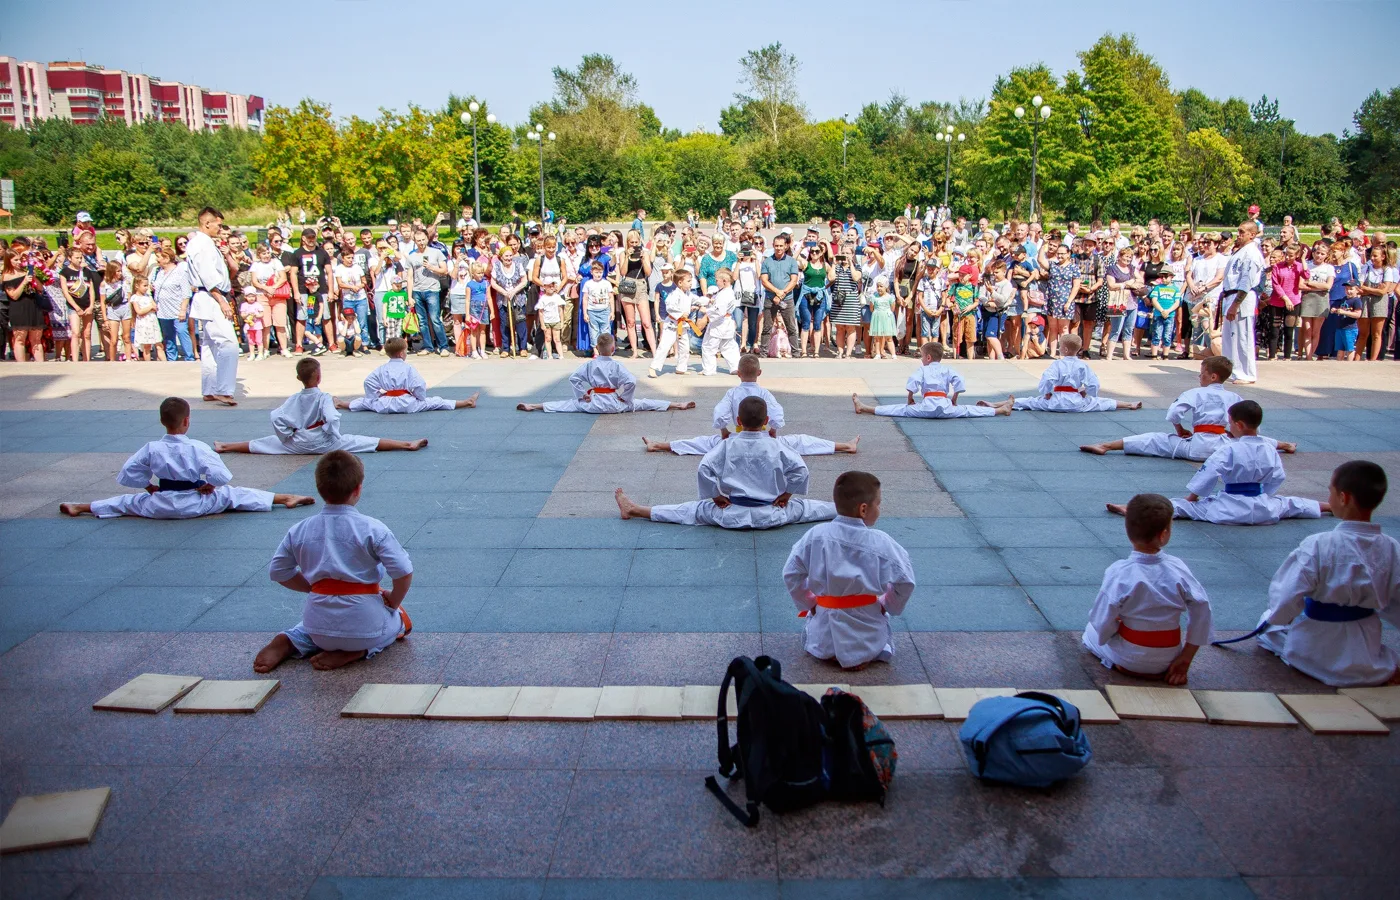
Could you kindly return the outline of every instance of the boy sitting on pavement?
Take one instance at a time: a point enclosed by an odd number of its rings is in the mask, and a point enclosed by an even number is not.
[[[965,384],[961,376],[953,369],[942,364],[945,349],[940,343],[930,341],[920,346],[921,367],[909,377],[906,386],[908,395],[906,404],[896,404],[873,406],[861,403],[855,393],[852,397],[855,413],[897,417],[931,418],[936,419],[970,417],[986,417],[1011,414],[1015,400],[1014,395],[996,404],[979,403],[975,406],[960,406],[957,402],[958,395],[965,391]]]
[[[676,402],[662,400],[633,398],[638,379],[613,357],[616,344],[612,334],[604,333],[597,337],[595,345],[596,356],[579,367],[570,377],[569,382],[575,393],[573,400],[517,404],[517,410],[531,412],[609,414],[650,411],[687,410],[695,407],[694,401]]]
[[[1142,402],[1125,402],[1099,396],[1099,379],[1078,355],[1082,349],[1082,340],[1077,334],[1067,333],[1059,337],[1060,358],[1054,360],[1041,376],[1037,390],[1038,396],[1014,400],[1014,409],[1064,413],[1102,412],[1126,409],[1133,410],[1142,408]],[[990,405],[980,400],[978,405]]]
[[[479,392],[464,400],[453,400],[428,396],[426,381],[414,367],[406,362],[407,341],[400,336],[385,341],[385,352],[389,359],[370,373],[364,380],[364,396],[349,401],[335,400],[335,406],[340,409],[391,414],[402,414],[438,410],[450,410],[475,407]]]

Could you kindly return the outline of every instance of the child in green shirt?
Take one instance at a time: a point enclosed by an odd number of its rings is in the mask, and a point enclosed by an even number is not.
[[[1162,359],[1166,357],[1173,343],[1175,335],[1175,319],[1182,300],[1181,290],[1172,282],[1172,274],[1170,269],[1164,269],[1158,275],[1153,285],[1149,288],[1147,296],[1151,311],[1151,335],[1152,359]]]

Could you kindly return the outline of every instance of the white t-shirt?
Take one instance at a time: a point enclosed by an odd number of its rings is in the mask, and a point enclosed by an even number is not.
[[[1384,283],[1393,283],[1400,282],[1400,270],[1395,267],[1375,267],[1368,261],[1361,275],[1361,283],[1374,287]],[[1373,296],[1364,299],[1374,299]]]
[[[270,285],[275,276],[283,267],[280,263],[273,261],[263,262],[259,261],[252,264],[250,271],[254,279],[258,284],[266,286]]]
[[[1191,275],[1195,283],[1199,285],[1207,284],[1223,271],[1228,262],[1228,257],[1223,254],[1218,253],[1212,257],[1200,257],[1193,261],[1191,267]],[[1223,281],[1201,297],[1213,300],[1218,300],[1223,286]]]
[[[562,323],[561,310],[563,303],[561,295],[557,294],[547,294],[541,293],[537,302],[537,307],[541,323],[545,325],[558,325]]]
[[[471,260],[457,260],[449,263],[452,279],[449,289],[449,294],[456,296],[465,296],[468,291],[467,283],[471,280]]]
[[[336,263],[333,267],[333,273],[340,290],[353,298],[357,298],[363,295],[365,287],[365,275],[363,270],[357,263],[347,266],[341,263]]]
[[[608,309],[611,305],[611,295],[612,289],[610,283],[605,280],[594,280],[590,279],[584,282],[582,288],[586,308],[590,310]]]
[[[1335,278],[1336,272],[1335,267],[1328,263],[1316,264],[1310,261],[1306,264],[1308,271],[1307,281],[1322,282]],[[1327,293],[1325,292],[1303,289],[1303,293]]]
[[[758,279],[757,265],[753,260],[736,263],[735,270],[736,281],[735,286],[738,291],[750,294],[756,294]]]

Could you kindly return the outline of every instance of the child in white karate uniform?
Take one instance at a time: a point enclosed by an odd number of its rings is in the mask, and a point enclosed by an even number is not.
[[[1229,427],[1234,440],[1215,451],[1189,481],[1187,498],[1172,500],[1176,517],[1222,524],[1249,525],[1272,525],[1285,518],[1317,518],[1330,509],[1327,504],[1306,498],[1275,495],[1286,478],[1279,452],[1256,432],[1263,419],[1263,410],[1256,401],[1246,400],[1234,404],[1228,409]],[[1125,506],[1108,504],[1108,511],[1121,515],[1125,513]]]
[[[60,511],[70,517],[90,513],[99,518],[131,516],[159,519],[186,519],[230,511],[269,511],[275,503],[289,508],[314,503],[314,498],[228,485],[233,477],[218,455],[206,444],[186,437],[190,424],[189,402],[177,397],[168,397],[160,405],[160,419],[167,433],[162,439],[148,443],[129,458],[117,476],[118,483],[126,487],[141,489],[144,493],[126,494],[90,503],[67,502],[60,504]]]
[[[980,403],[974,406],[960,406],[957,402],[958,396],[965,391],[965,384],[961,376],[953,369],[941,363],[945,350],[942,344],[931,340],[920,347],[921,365],[906,382],[907,403],[874,406],[861,403],[856,394],[851,395],[856,414],[871,414],[883,416],[940,419],[970,417],[986,417],[1011,414],[1015,398],[1011,396],[997,404]]]
[[[783,570],[784,582],[800,614],[806,618],[804,645],[806,652],[819,659],[835,659],[842,668],[858,670],[875,661],[889,661],[894,654],[889,616],[902,614],[916,584],[909,553],[888,534],[873,527],[879,518],[881,501],[880,480],[869,472],[849,471],[837,477],[833,494],[838,517],[811,529],[795,543]]]
[[[290,657],[312,657],[312,667],[321,670],[334,669],[360,659],[372,657],[412,631],[412,622],[401,606],[412,580],[412,561],[390,529],[381,522],[356,510],[364,479],[363,463],[349,451],[337,450],[324,455],[315,466],[316,487],[326,504],[321,512],[294,525],[277,548],[268,570],[272,580],[291,590],[307,594],[300,623],[277,636],[256,655],[253,668],[256,673],[267,673]],[[380,580],[386,573],[393,583],[390,590],[381,589]]]
[[[335,408],[334,397],[320,390],[321,368],[317,359],[307,357],[298,361],[295,374],[305,389],[293,395],[271,414],[274,435],[245,442],[215,442],[214,449],[216,453],[291,454],[318,455],[339,449],[354,453],[399,450],[417,451],[429,443],[426,438],[408,441],[357,435],[345,435],[340,432],[340,412]]]
[[[402,414],[428,411],[470,408],[475,406],[479,392],[464,400],[455,400],[428,396],[426,381],[414,367],[406,362],[407,341],[400,336],[385,341],[385,352],[389,359],[370,373],[364,380],[364,396],[349,401],[335,400],[335,406],[340,409],[391,414]]]
[[[1171,685],[1185,684],[1189,667],[1198,649],[1211,640],[1212,610],[1205,590],[1180,558],[1161,552],[1170,540],[1173,515],[1172,501],[1158,494],[1139,494],[1126,507],[1126,531],[1134,549],[1130,557],[1108,566],[1082,638],[1083,644],[1108,667],[1131,675],[1163,679]],[[1183,611],[1188,617],[1184,639],[1179,622]]]
[[[1037,388],[1037,397],[1015,399],[1013,409],[1068,413],[1099,412],[1141,408],[1142,402],[1125,402],[1099,396],[1100,385],[1097,376],[1078,356],[1082,348],[1082,341],[1078,334],[1066,334],[1059,336],[1060,358],[1054,360],[1042,375]]]
[[[801,457],[768,434],[766,405],[760,397],[748,397],[739,404],[738,419],[744,430],[720,442],[701,459],[697,474],[698,500],[685,503],[644,507],[630,500],[620,488],[614,492],[622,519],[641,518],[659,522],[687,525],[710,525],[730,529],[766,529],[799,522],[820,521],[834,518],[838,512],[832,503],[794,497],[807,491],[810,472]]]
[[[595,343],[596,356],[579,367],[570,377],[569,382],[575,393],[573,400],[517,404],[517,410],[531,412],[609,414],[649,411],[683,410],[695,408],[695,403],[638,398],[633,396],[637,383],[636,377],[613,358],[616,344],[613,335],[605,333],[598,336]]]
[[[693,306],[700,299],[690,291],[693,274],[687,269],[673,270],[669,261],[661,269],[663,279],[669,279],[674,283],[668,286],[664,281],[661,287],[670,287],[665,295],[664,316],[658,347],[649,371],[649,377],[659,377],[673,347],[676,353],[675,374],[689,374],[690,334]]]
[[[1269,589],[1270,602],[1255,633],[1260,643],[1290,666],[1332,687],[1349,687],[1400,684],[1400,654],[1382,642],[1382,620],[1400,628],[1400,543],[1371,522],[1372,513],[1384,499],[1388,485],[1385,471],[1375,463],[1357,460],[1344,463],[1334,471],[1329,488],[1329,504],[1334,515],[1342,519],[1335,529],[1306,537],[1277,570]]]
[[[839,452],[854,453],[858,451],[859,436],[850,442],[835,442],[804,434],[786,435],[777,434],[785,425],[783,408],[772,394],[756,382],[762,373],[759,357],[755,354],[745,354],[740,357],[738,368],[740,384],[729,389],[713,410],[713,426],[720,434],[701,435],[694,438],[669,442],[657,442],[642,438],[648,452],[669,452],[679,455],[703,455],[736,430],[743,430],[737,423],[737,409],[740,402],[747,397],[756,396],[765,401],[769,418],[767,431],[785,446],[802,456],[811,455],[830,455]]]
[[[1180,395],[1168,410],[1166,418],[1176,433],[1150,433],[1131,436],[1119,440],[1080,446],[1082,451],[1100,455],[1120,449],[1127,454],[1204,461],[1215,451],[1233,439],[1228,430],[1228,408],[1243,398],[1223,386],[1233,373],[1233,363],[1225,356],[1211,356],[1201,361],[1198,388],[1191,389]],[[1264,437],[1265,441],[1274,444],[1281,453],[1293,453],[1297,445]],[[1189,421],[1189,431],[1184,425]]]
[[[718,289],[710,299],[706,309],[707,324],[702,342],[702,375],[710,376],[717,374],[717,358],[723,358],[732,374],[737,368],[740,355],[736,339],[737,326],[732,314],[738,306],[737,297],[732,287],[733,273],[726,267],[716,271],[714,278]]]

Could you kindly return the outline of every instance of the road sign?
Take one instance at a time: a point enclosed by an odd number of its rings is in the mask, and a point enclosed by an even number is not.
[[[0,207],[6,210],[13,212],[15,208],[14,189],[14,182],[10,179],[0,179]]]

